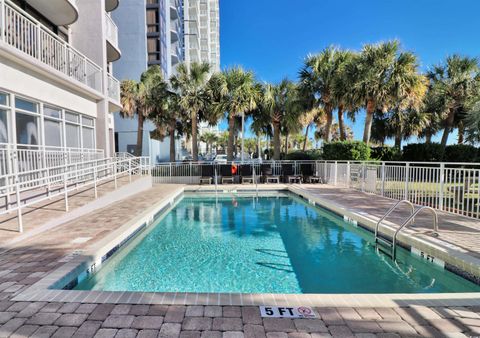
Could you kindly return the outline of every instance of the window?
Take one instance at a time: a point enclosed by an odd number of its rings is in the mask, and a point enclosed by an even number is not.
[[[0,91],[0,105],[8,106],[9,104],[8,99],[8,95],[5,93],[1,93]]]
[[[82,127],[82,132],[83,148],[86,149],[93,149],[95,148],[94,129],[92,128],[86,127]]]
[[[30,145],[38,145],[40,138],[39,127],[39,123],[38,104],[18,97],[15,97],[15,105],[16,111],[15,116],[16,122],[17,144]]]
[[[44,106],[43,112],[44,118],[45,145],[50,146],[61,147],[63,143],[62,141],[63,131],[62,125],[61,114],[62,113],[61,109],[52,107]]]
[[[18,144],[31,145],[38,145],[39,143],[38,121],[38,117],[32,115],[16,112],[16,122],[17,142]]]
[[[8,122],[7,118],[8,114],[7,110],[1,109],[0,110],[0,143],[7,143],[8,141]]]
[[[65,131],[66,133],[66,145],[67,147],[76,148],[80,148],[80,126],[68,123],[66,123]]]
[[[68,112],[66,112],[65,115],[65,120],[68,121],[76,123],[79,123],[79,115],[74,113]]]

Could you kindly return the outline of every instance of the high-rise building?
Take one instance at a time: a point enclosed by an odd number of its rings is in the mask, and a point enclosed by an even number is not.
[[[118,0],[84,0],[80,1],[66,0],[0,0],[0,148],[37,150],[54,149],[61,151],[68,149],[79,153],[101,151],[106,157],[114,151],[113,124],[112,112],[120,110],[120,84],[112,75],[113,62],[119,59],[121,55],[118,45],[118,30],[110,14],[119,4]]]
[[[122,58],[114,70],[115,75],[119,80],[132,79],[138,81],[142,72],[152,65],[159,65],[163,71],[165,78],[170,78],[175,72],[176,66],[182,62],[204,61],[211,63],[213,72],[219,70],[219,0],[122,0],[119,7],[114,13],[114,17],[119,27],[119,44],[122,50]],[[115,114],[115,137],[117,141],[117,151],[135,152],[138,126],[136,119],[122,119],[119,114]],[[161,141],[150,138],[150,132],[156,128],[150,121],[146,121],[143,130],[143,146],[142,153],[150,156],[153,163],[169,160],[169,138]],[[182,159],[181,142],[176,143],[176,152],[177,160]]]

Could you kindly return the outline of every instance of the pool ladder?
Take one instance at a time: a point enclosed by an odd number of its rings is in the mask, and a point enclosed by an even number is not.
[[[428,206],[423,206],[416,210],[414,204],[407,200],[401,200],[391,207],[377,223],[375,229],[375,243],[377,248],[383,252],[391,256],[394,261],[396,258],[396,249],[397,239],[398,235],[403,228],[409,224],[413,224],[416,216],[423,210],[427,210],[431,212],[433,216],[433,226],[434,234],[438,234],[438,216],[436,210]],[[400,226],[394,233],[391,240],[385,237],[379,237],[379,227],[382,222],[396,209],[402,204],[408,204],[411,208],[411,214]],[[390,252],[384,249],[390,249]]]

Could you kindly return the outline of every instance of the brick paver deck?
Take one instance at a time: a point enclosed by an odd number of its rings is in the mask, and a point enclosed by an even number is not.
[[[140,214],[154,202],[166,198],[181,186],[173,185],[159,185],[148,191],[102,209],[33,237],[0,256],[0,337],[195,337],[286,337],[435,337],[460,337],[480,335],[480,307],[435,307],[417,306],[386,308],[317,308],[320,319],[261,319],[258,307],[216,306],[174,306],[139,304],[114,304],[46,302],[12,302],[15,296],[62,264],[62,258],[74,251],[88,248],[109,233],[120,227],[127,220]],[[314,187],[321,192],[322,186]]]

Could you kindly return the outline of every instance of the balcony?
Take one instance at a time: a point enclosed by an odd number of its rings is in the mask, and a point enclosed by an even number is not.
[[[75,22],[78,18],[78,10],[76,4],[74,0],[26,0],[26,4],[27,3],[40,13],[52,23],[58,26],[69,25]]]
[[[44,27],[41,23],[8,0],[0,1],[0,13],[4,13],[0,18],[0,39],[0,50],[6,50],[8,54],[31,65],[33,61],[41,62],[41,65],[34,65],[38,68],[45,68],[44,72],[51,76],[58,78],[64,77],[69,80],[73,80],[78,83],[85,85],[98,92],[102,92],[102,68],[89,59],[70,45],[51,32],[48,28]],[[53,73],[58,72],[60,76]]]
[[[116,9],[119,5],[119,0],[105,0],[105,10],[108,12],[110,12]]]
[[[121,107],[120,100],[120,82],[110,74],[107,74],[107,95],[110,100],[112,104],[110,104],[110,111],[116,111]]]
[[[111,17],[106,12],[105,14],[106,37],[107,45],[107,61],[112,62],[117,60],[121,57],[121,53],[118,46],[118,28]]]

